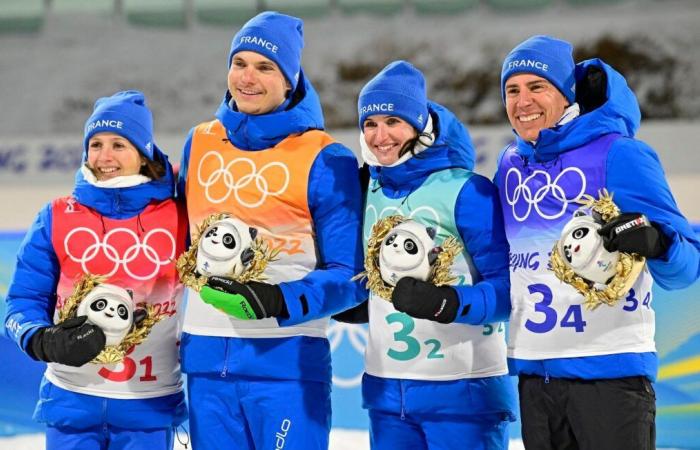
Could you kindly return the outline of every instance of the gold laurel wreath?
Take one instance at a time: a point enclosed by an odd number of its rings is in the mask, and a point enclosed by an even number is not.
[[[380,297],[390,302],[394,287],[388,284],[382,279],[379,267],[379,255],[382,243],[387,234],[395,227],[409,219],[399,215],[391,215],[376,222],[372,227],[364,262],[365,270],[351,279],[355,280],[367,278],[367,288]],[[462,245],[451,235],[440,244],[441,251],[430,270],[429,282],[437,286],[450,284],[457,278],[451,274],[450,269],[456,256],[462,252]]]
[[[207,217],[198,227],[193,240],[189,249],[181,254],[176,261],[176,267],[182,284],[198,292],[206,284],[208,277],[200,275],[196,272],[196,261],[199,242],[205,230],[213,223],[233,216],[227,213],[214,213]],[[235,277],[231,273],[228,277],[233,279],[238,282],[243,283],[250,281],[263,281],[268,278],[263,273],[269,262],[276,260],[279,253],[278,249],[271,249],[267,243],[262,238],[258,237],[252,241],[251,249],[254,253],[252,261],[239,276]]]
[[[156,313],[155,309],[151,304],[140,303],[135,306],[146,310],[147,314],[146,318],[137,325],[128,333],[118,345],[107,346],[89,363],[100,364],[112,364],[122,362],[128,350],[133,346],[139,345],[147,338],[155,324],[164,318],[164,315]],[[86,274],[78,280],[74,286],[73,292],[58,311],[59,315],[59,323],[76,316],[78,307],[91,290],[106,280],[105,276]]]
[[[559,241],[556,241],[552,250],[550,258],[550,268],[559,280],[574,287],[584,298],[584,306],[589,310],[594,310],[603,304],[613,307],[629,291],[643,269],[646,259],[638,254],[631,254],[620,252],[620,258],[616,265],[616,273],[603,289],[594,287],[594,283],[576,274],[565,262],[559,251]],[[584,195],[579,202],[585,207],[597,212],[605,223],[620,215],[620,211],[613,201],[613,196],[605,189],[599,191],[599,200],[589,195]]]

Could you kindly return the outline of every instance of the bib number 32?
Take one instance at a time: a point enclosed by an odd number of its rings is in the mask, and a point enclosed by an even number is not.
[[[402,327],[392,335],[395,342],[402,344],[403,349],[395,349],[391,348],[387,351],[387,355],[391,358],[400,361],[407,361],[416,358],[421,352],[421,343],[414,337],[411,334],[415,327],[415,322],[413,318],[403,313],[392,313],[387,316],[386,320],[388,324],[398,323]],[[444,354],[440,353],[441,342],[436,339],[429,339],[422,343],[430,349],[426,358],[429,359],[440,359],[444,358]]]

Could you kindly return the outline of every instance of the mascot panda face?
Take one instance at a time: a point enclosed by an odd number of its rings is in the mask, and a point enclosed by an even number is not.
[[[604,248],[602,239],[598,232],[602,225],[584,211],[580,210],[575,212],[573,218],[564,226],[558,245],[559,252],[571,269],[579,276],[596,283],[606,284],[616,273],[616,265],[619,259],[619,252],[609,252]]]
[[[434,240],[435,233],[432,228],[428,228],[411,219],[398,225],[391,230],[383,240],[379,253],[379,264],[381,277],[387,284],[394,286],[402,277],[412,277],[426,282],[430,275],[432,265],[437,255]]]
[[[134,324],[134,303],[131,294],[126,290],[118,286],[107,284],[100,284],[87,294],[78,307],[77,316],[87,315],[86,322],[100,327],[106,336],[106,345],[118,345],[129,332]]]
[[[253,259],[254,254],[251,247],[257,234],[257,229],[249,227],[239,220],[229,217],[213,223],[204,231],[200,240],[197,252],[197,271],[201,274],[207,276],[239,276]]]

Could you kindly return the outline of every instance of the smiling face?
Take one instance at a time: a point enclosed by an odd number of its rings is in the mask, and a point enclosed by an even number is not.
[[[231,66],[228,75],[228,88],[238,110],[243,113],[254,115],[265,114],[274,110],[285,101],[287,93],[291,87],[276,63],[258,53],[247,51],[241,51],[232,56]]]
[[[137,175],[140,171],[142,166],[145,165],[145,161],[134,145],[127,139],[119,135],[112,133],[99,133],[92,136],[88,142],[87,163],[98,181],[105,181],[120,176]]]
[[[386,115],[375,115],[367,117],[363,124],[364,139],[367,146],[381,165],[386,166],[393,164],[400,158],[399,151],[403,149],[407,142],[417,136],[417,131],[409,123],[398,117]]]
[[[527,141],[536,141],[541,130],[553,127],[559,121],[568,105],[568,101],[560,91],[546,79],[536,75],[523,73],[512,76],[505,82],[505,98],[507,115],[512,126],[520,137]]]
[[[393,228],[384,239],[381,245],[379,259],[380,274],[386,283],[393,286],[403,277],[412,277],[426,282],[430,276],[431,264],[429,253],[434,247],[434,242],[426,227],[414,221],[406,221]]]
[[[564,227],[558,244],[559,252],[563,257],[568,265],[578,275],[588,280],[604,284],[616,273],[616,264],[619,259],[619,253],[605,250],[602,239],[598,233],[601,225],[592,217],[577,210],[572,219]]]
[[[86,296],[80,303],[77,314],[87,316],[87,322],[99,326],[106,336],[106,345],[118,345],[130,330],[133,324],[133,300],[126,290],[117,286],[106,284],[102,284],[97,286],[91,291]]]
[[[201,249],[208,257],[218,260],[229,260],[235,258],[241,250],[241,238],[239,232],[231,223],[223,222],[218,222],[213,226],[209,227],[206,231],[200,243]]]
[[[257,229],[249,227],[241,221],[230,217],[212,223],[205,231],[199,242],[196,261],[196,269],[198,273],[207,276],[239,276],[249,265],[254,257],[252,246],[257,234]]]

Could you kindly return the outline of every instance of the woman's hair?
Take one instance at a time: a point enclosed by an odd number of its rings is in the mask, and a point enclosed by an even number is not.
[[[398,157],[400,158],[404,155],[409,152],[413,152],[415,146],[418,142],[420,137],[421,136],[417,134],[416,136],[406,141],[402,148],[400,149],[398,153]]]
[[[421,143],[421,139],[428,137],[428,134],[419,131],[414,128],[417,132],[416,136],[408,140],[399,151],[398,156],[400,158],[404,155],[409,152],[414,153],[414,157],[419,155],[415,155],[414,151],[416,144]],[[431,115],[433,127],[432,135],[437,136],[438,134],[438,121]],[[424,143],[425,147],[430,147],[432,144],[432,138],[429,144]]]
[[[142,161],[146,164],[142,166],[139,173],[152,179],[152,180],[156,180],[161,178],[166,175],[166,170],[164,166],[160,161],[150,160],[142,156],[141,157]]]

